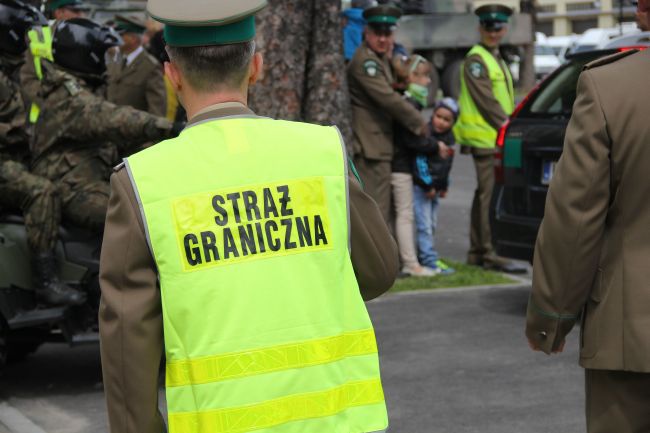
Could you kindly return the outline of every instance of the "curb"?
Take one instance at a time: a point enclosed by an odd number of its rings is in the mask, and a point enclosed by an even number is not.
[[[46,433],[46,432],[26,417],[19,411],[5,402],[0,402],[0,433]]]
[[[405,291],[385,294],[369,302],[369,303],[380,302],[384,302],[402,297],[419,296],[456,293],[463,292],[463,293],[495,290],[502,289],[518,290],[529,289],[531,285],[528,280],[521,278],[512,278],[520,281],[513,283],[486,285],[464,286],[446,288],[428,289]]]

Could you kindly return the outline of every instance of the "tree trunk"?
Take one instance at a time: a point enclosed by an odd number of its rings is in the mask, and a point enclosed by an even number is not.
[[[347,140],[351,137],[350,106],[342,47],[342,32],[340,22],[340,0],[270,0],[269,5],[257,18],[258,29],[257,44],[264,56],[265,64],[262,79],[251,90],[249,104],[258,114],[278,119],[303,121],[325,125],[337,125]]]

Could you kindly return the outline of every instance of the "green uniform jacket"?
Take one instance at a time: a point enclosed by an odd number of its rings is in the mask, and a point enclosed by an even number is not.
[[[578,319],[584,308],[580,354],[580,365],[590,369],[621,370],[650,373],[650,267],[648,263],[650,256],[650,185],[648,181],[650,124],[648,117],[650,98],[648,75],[650,68],[650,50],[637,53],[623,53],[590,63],[579,79],[573,114],[567,129],[563,152],[549,189],[544,218],[538,236],[534,258],[533,288],[528,310],[526,334],[546,352],[557,348]]]
[[[15,77],[17,66],[10,60],[0,56],[0,162],[6,159],[10,159],[20,161],[24,160],[28,155],[28,138],[26,126],[26,115],[25,108],[19,86]]]
[[[393,121],[398,122],[415,134],[420,134],[424,123],[421,114],[398,93],[392,88],[393,76],[389,60],[383,56],[379,56],[367,46],[365,42],[360,45],[348,66],[347,72],[352,106],[352,124],[354,135],[353,151],[355,155],[360,154],[367,159],[382,161],[391,161],[393,156]]]
[[[165,119],[128,107],[119,107],[94,94],[84,82],[44,61],[44,78],[41,84],[41,113],[34,129],[34,138],[32,146],[32,155],[35,160],[34,172],[53,180],[59,179],[86,159],[99,157],[105,161],[107,168],[106,178],[109,174],[111,167],[117,158],[116,150],[124,152],[146,141],[159,141],[170,136],[172,123]]]

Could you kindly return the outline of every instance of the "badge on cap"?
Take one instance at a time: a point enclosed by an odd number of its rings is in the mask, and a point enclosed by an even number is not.
[[[363,67],[366,74],[367,75],[371,77],[375,77],[377,75],[379,68],[379,64],[374,60],[368,60],[364,62]]]

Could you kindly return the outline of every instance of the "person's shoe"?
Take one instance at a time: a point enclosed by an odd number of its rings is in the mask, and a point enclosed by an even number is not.
[[[402,273],[415,277],[429,277],[437,275],[436,271],[430,268],[423,266],[418,266],[420,267],[406,268],[406,267],[402,269]]]
[[[444,275],[450,275],[456,273],[455,269],[451,267],[446,264],[441,260],[437,260],[436,263],[437,268],[440,270],[439,274]]]
[[[489,270],[493,270],[506,273],[515,274],[524,274],[528,272],[526,267],[501,257],[497,257],[494,259],[486,260],[484,264],[484,268]]]
[[[466,263],[469,265],[476,266],[483,266],[484,264],[484,260],[482,256],[480,256],[472,254],[468,254]]]
[[[78,305],[83,304],[86,300],[86,295],[70,287],[58,279],[56,271],[56,261],[53,254],[40,254],[34,258],[33,266],[34,272],[34,279],[36,286],[37,298],[41,301],[51,305]]]

